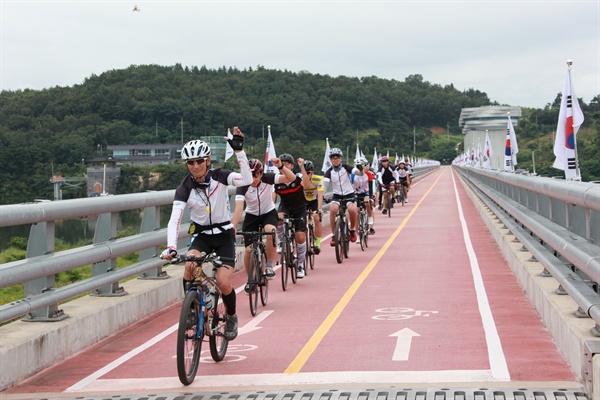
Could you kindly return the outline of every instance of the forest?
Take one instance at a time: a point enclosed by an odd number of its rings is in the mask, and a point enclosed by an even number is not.
[[[178,143],[202,136],[224,136],[228,127],[239,126],[247,137],[246,148],[250,156],[264,158],[266,130],[270,125],[277,153],[287,152],[321,163],[327,137],[331,146],[349,150],[352,158],[357,144],[370,157],[374,151],[396,153],[448,162],[456,156],[456,145],[463,140],[458,120],[462,108],[499,104],[474,87],[460,92],[451,83],[444,86],[428,82],[420,75],[410,75],[402,81],[374,77],[334,77],[306,72],[291,72],[258,67],[241,70],[234,68],[183,67],[177,64],[173,66],[140,65],[89,76],[82,84],[38,90],[1,91],[0,97],[0,205],[53,198],[53,188],[49,181],[52,173],[61,172],[63,176],[84,177],[87,161],[106,151],[108,145],[133,144]],[[531,152],[535,151],[537,174],[561,176],[563,171],[553,169],[552,136],[556,129],[561,93],[541,110],[524,108],[517,129],[519,144],[519,168],[531,170]],[[577,136],[583,181],[600,180],[600,95],[588,102],[579,101],[586,119]],[[123,167],[118,193],[130,193],[136,191],[174,189],[186,171],[176,165],[147,168]],[[86,188],[63,191],[63,198],[84,197]],[[153,171],[162,173],[159,182],[147,179]]]

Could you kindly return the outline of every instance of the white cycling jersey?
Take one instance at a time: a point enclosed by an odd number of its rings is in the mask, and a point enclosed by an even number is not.
[[[354,168],[346,164],[341,164],[337,168],[332,166],[325,173],[324,178],[324,182],[331,182],[333,193],[337,195],[344,196],[349,195],[354,193],[354,188],[351,181],[350,176],[352,174],[360,176],[364,175],[364,171],[354,167]]]

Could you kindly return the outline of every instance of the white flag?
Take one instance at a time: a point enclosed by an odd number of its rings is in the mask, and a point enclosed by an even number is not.
[[[328,138],[326,138],[326,146],[323,163],[322,170],[322,172],[326,172],[332,165],[330,161],[329,155],[330,153],[330,146],[328,140]]]
[[[277,157],[274,146],[274,143],[271,135],[270,124],[268,127],[268,137],[266,147],[266,152],[264,166],[264,172],[273,172],[277,173],[278,172],[270,160]]]
[[[486,129],[486,135],[483,154],[483,168],[487,169],[491,169],[491,163],[492,149],[491,142],[490,140],[488,131]]]
[[[518,148],[515,131],[509,114],[508,113],[507,133],[505,151],[505,163],[504,170],[514,172],[514,167],[517,163],[517,159],[516,155],[518,152]]]
[[[226,150],[225,155],[224,162],[228,160],[232,155],[233,157],[234,152],[229,143],[226,143]],[[227,130],[227,138],[232,140],[233,136],[231,132],[229,127]]]
[[[361,155],[359,148],[359,146],[357,142],[357,147],[355,156],[355,160],[358,161],[360,159]]]
[[[371,165],[371,169],[375,171],[377,170],[378,166],[378,157],[377,152],[375,147],[374,150],[374,155],[373,160]]]
[[[569,67],[565,84],[563,90],[554,147],[554,154],[556,158],[553,165],[554,168],[565,170],[565,180],[571,180],[580,176],[576,150],[576,135],[580,127],[584,121],[584,116],[572,87],[570,77],[570,69]]]
[[[479,168],[481,167],[481,157],[482,153],[480,140],[479,142],[478,140],[478,144],[476,156],[476,167]]]

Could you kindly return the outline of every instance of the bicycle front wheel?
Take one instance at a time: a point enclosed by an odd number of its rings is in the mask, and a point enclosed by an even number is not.
[[[283,240],[280,260],[281,272],[282,287],[283,291],[286,291],[288,282],[288,276],[289,270],[287,264],[287,247],[285,237]]]
[[[392,199],[392,197],[390,193],[388,191],[388,197],[387,195],[388,203],[388,208],[387,213],[389,218],[391,218],[391,210],[393,206]]]
[[[248,283],[250,291],[248,296],[249,300],[249,304],[251,315],[254,316],[256,315],[258,306],[258,301],[260,278],[262,274],[261,265],[259,261],[258,254],[253,250],[251,254],[249,266],[248,279]]]
[[[199,321],[200,317],[200,305],[199,292],[196,290],[189,290],[186,295],[181,311],[178,329],[176,358],[177,356],[177,369],[179,378],[182,384],[189,385],[193,382],[198,368],[202,342],[204,334],[202,321]]]
[[[341,218],[337,218],[335,224],[334,232],[335,244],[335,250],[336,258],[337,262],[341,264],[343,261],[343,249],[344,243],[343,245],[344,237],[343,231],[345,228],[343,222]]]
[[[365,227],[368,224],[365,213],[362,211],[359,212],[358,231],[358,238],[361,248],[362,251],[364,251],[366,246],[365,245],[365,237],[367,236],[368,232],[368,227],[366,230]]]
[[[207,311],[208,313],[211,331],[211,335],[209,337],[209,344],[211,355],[214,361],[218,362],[223,360],[227,351],[228,343],[224,336],[226,322],[225,320],[226,312],[224,303],[217,300],[219,296],[215,295],[213,307]]]
[[[288,263],[287,265],[290,270],[291,279],[293,284],[296,284],[297,280],[297,264],[298,260],[295,257],[295,251],[296,247],[295,243],[295,239],[293,237],[288,243],[287,251]]]
[[[264,273],[260,273],[260,282],[259,286],[260,290],[261,304],[266,307],[268,301],[269,281]],[[266,265],[267,259],[265,249],[261,247],[260,253],[261,261],[260,265]]]

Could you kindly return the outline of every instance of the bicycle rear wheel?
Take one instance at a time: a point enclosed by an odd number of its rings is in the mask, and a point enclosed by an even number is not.
[[[209,318],[211,331],[211,335],[209,337],[209,344],[211,355],[214,361],[218,362],[223,360],[227,351],[228,343],[224,336],[226,322],[225,319],[226,312],[224,303],[218,301],[220,296],[215,295],[212,308],[207,311]]]
[[[198,368],[202,342],[204,334],[202,321],[199,322],[200,314],[200,305],[199,292],[196,290],[189,290],[186,295],[181,311],[178,330],[177,341],[177,369],[179,378],[182,384],[187,385],[191,384],[194,380]]]
[[[343,222],[341,218],[337,218],[335,224],[334,232],[335,244],[335,250],[336,258],[337,262],[341,264],[343,261],[343,251],[344,243],[343,245],[344,237],[343,232],[345,228]]]
[[[393,206],[392,199],[392,197],[389,191],[388,192],[387,196],[388,206],[387,213],[389,218],[391,218],[391,210]]]
[[[266,307],[268,301],[269,281],[264,273],[261,272],[259,275],[260,277],[259,286],[260,290],[261,304]],[[260,265],[266,265],[267,259],[265,249],[261,246],[260,251],[261,262]]]
[[[248,283],[250,291],[249,294],[249,304],[251,315],[254,316],[256,315],[258,306],[258,301],[260,278],[262,274],[261,265],[258,258],[258,254],[253,250],[250,257],[249,269],[248,278]]]
[[[315,255],[314,251],[315,247],[315,241],[314,226],[310,225],[309,224],[307,232],[307,237],[306,244],[307,242],[306,260],[305,265],[309,265],[310,269],[314,269],[315,259]],[[309,270],[306,267],[305,270]]]

